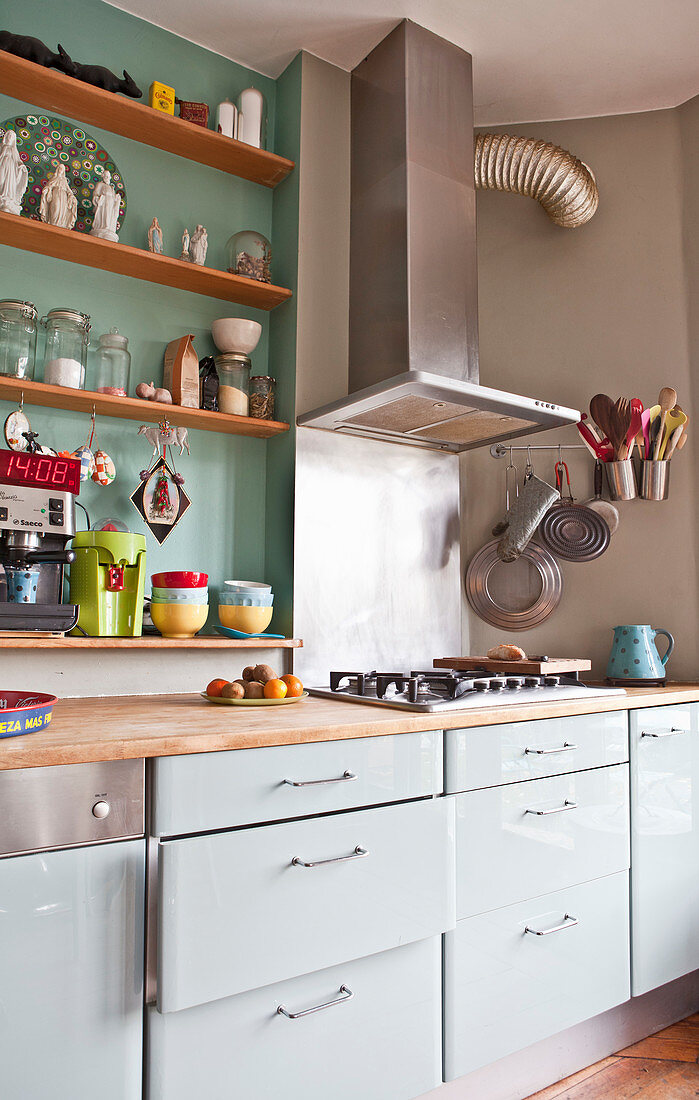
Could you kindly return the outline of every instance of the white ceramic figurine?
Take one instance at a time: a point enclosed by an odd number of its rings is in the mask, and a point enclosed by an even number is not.
[[[203,267],[205,263],[208,246],[208,237],[206,229],[202,225],[197,224],[191,239],[190,253],[192,262]]]
[[[42,221],[51,225],[72,230],[76,222],[78,205],[76,196],[68,184],[64,164],[59,164],[54,175],[47,182],[42,190],[39,213]]]
[[[28,184],[28,170],[22,161],[16,146],[16,132],[9,130],[4,134],[0,148],[0,210],[14,214],[19,215],[21,211],[21,202]]]
[[[190,254],[190,237],[188,229],[185,228],[182,238],[182,252],[179,258],[184,262],[191,262],[192,258]]]
[[[148,247],[151,252],[160,255],[163,253],[163,237],[162,230],[159,224],[157,217],[154,217],[152,222],[148,230]]]
[[[102,178],[96,185],[93,194],[93,224],[90,231],[90,235],[115,242],[119,239],[116,230],[118,221],[121,211],[121,197],[114,187],[111,182],[111,173],[106,169]]]

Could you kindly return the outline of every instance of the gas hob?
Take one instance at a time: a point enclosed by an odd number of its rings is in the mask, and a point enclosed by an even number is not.
[[[420,712],[429,712],[541,703],[568,699],[601,697],[626,694],[623,688],[600,687],[584,684],[572,675],[497,675],[484,671],[433,670],[406,673],[352,672],[330,672],[330,685],[309,688],[312,695]]]

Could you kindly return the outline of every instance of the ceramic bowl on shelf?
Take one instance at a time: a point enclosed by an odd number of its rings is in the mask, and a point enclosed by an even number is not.
[[[218,349],[223,353],[235,353],[249,356],[256,348],[262,333],[262,325],[255,321],[242,318],[220,318],[212,323],[212,337]]]
[[[246,595],[256,594],[259,590],[260,593],[271,592],[271,585],[263,582],[231,580],[224,581],[227,590],[242,592]]]
[[[152,598],[153,602],[188,603],[204,603],[208,602],[208,588],[161,588],[154,586],[152,588]]]
[[[251,596],[243,595],[236,593],[231,594],[223,592],[219,594],[219,604],[229,606],[247,606],[270,607],[273,605],[274,597],[272,593]]]
[[[220,622],[223,626],[249,634],[254,634],[263,632],[271,622],[273,614],[273,607],[247,606],[240,606],[224,604],[219,604],[218,610]]]
[[[192,605],[188,604],[166,603],[151,602],[150,609],[152,621],[163,637],[177,639],[186,639],[194,637],[205,625],[208,615],[208,604]]]
[[[159,588],[206,588],[208,584],[208,574],[202,572],[184,571],[167,571],[154,574],[151,577],[152,585]]]

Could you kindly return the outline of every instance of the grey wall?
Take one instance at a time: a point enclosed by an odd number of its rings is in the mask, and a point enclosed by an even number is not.
[[[589,225],[570,231],[555,226],[535,201],[502,193],[478,192],[479,315],[482,383],[584,409],[595,392],[641,397],[645,404],[655,403],[660,386],[673,385],[686,412],[693,408],[691,360],[699,344],[697,293],[699,278],[699,192],[697,188],[699,100],[677,110],[515,127],[513,132],[556,142],[592,166],[600,188],[600,208]],[[620,504],[621,524],[606,555],[591,564],[562,564],[565,589],[560,607],[541,627],[511,637],[534,653],[592,656],[596,673],[603,673],[611,638],[610,628],[617,623],[648,623],[669,628],[676,636],[677,648],[669,667],[673,679],[696,677],[699,652],[696,630],[699,595],[697,573],[696,432],[672,465],[671,500],[661,504],[639,501]],[[504,461],[494,461],[485,450],[462,458],[464,562],[490,537],[490,528],[503,511]],[[479,654],[507,634],[469,614],[463,650]],[[592,461],[584,452],[573,452],[568,457],[575,496],[583,500],[592,495]],[[534,442],[578,442],[575,428],[540,434]],[[552,478],[554,455],[537,462],[538,475]]]

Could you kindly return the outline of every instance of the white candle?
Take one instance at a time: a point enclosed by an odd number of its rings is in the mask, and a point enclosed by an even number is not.
[[[262,147],[263,126],[265,107],[264,97],[258,89],[250,87],[241,92],[237,100],[238,112],[238,121],[237,136],[239,140],[258,148]]]

